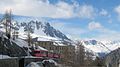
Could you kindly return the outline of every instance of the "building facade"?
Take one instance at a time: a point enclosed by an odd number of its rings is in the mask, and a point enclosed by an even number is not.
[[[61,57],[64,58],[65,56],[65,54],[72,56],[73,53],[75,53],[75,46],[69,45],[58,45],[60,44],[56,45],[55,44],[55,43],[51,41],[39,41],[34,44],[42,47],[48,50],[48,51],[56,53],[61,54]],[[69,57],[69,56],[68,55],[68,57]]]

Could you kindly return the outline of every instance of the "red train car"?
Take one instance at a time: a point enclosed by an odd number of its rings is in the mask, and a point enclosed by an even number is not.
[[[55,52],[50,52],[42,50],[33,50],[33,56],[38,57],[42,57],[55,58],[60,58],[60,54],[54,53]]]
[[[49,53],[47,51],[39,50],[34,50],[33,52],[33,56],[38,57],[47,57],[47,53]]]
[[[58,54],[54,53],[53,58],[60,58],[60,54]]]
[[[53,52],[48,52],[48,58],[53,58],[54,54]]]

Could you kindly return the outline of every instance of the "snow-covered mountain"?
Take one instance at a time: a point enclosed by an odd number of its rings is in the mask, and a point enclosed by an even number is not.
[[[19,25],[19,31],[23,30],[26,31],[27,31],[28,27],[29,27],[30,32],[34,34],[40,36],[38,35],[47,36],[58,38],[64,40],[70,40],[68,37],[58,30],[57,30],[53,27],[47,22],[35,21],[31,20],[33,21],[27,22],[29,23],[23,22],[17,25]]]
[[[99,55],[101,55],[101,56],[114,50],[120,47],[120,41],[113,41],[104,43],[100,41],[94,40],[82,40],[81,42],[85,47],[86,48],[90,50],[91,50]]]
[[[102,45],[105,45],[101,42],[94,40],[83,41],[85,40],[81,41],[84,46],[89,49],[90,49],[95,52],[104,52],[108,51],[108,49]]]
[[[43,18],[39,18],[33,17],[23,16],[13,15],[13,20],[11,21],[15,23],[15,26],[11,28],[13,28],[18,29],[19,33],[19,37],[21,38],[25,38],[27,37],[26,34],[26,30],[27,32],[28,28],[31,33],[32,38],[40,37],[39,38],[39,40],[45,40],[60,41],[66,43],[64,44],[68,43],[66,44],[70,43],[69,44],[72,42],[73,43],[71,39],[70,39],[64,34],[60,31],[56,29],[52,26],[51,26],[49,22],[45,21]],[[106,53],[108,53],[113,50],[118,49],[116,48],[120,47],[120,41],[113,41],[104,43],[100,41],[94,40],[82,40],[81,43],[88,49],[98,54],[102,54],[102,55]],[[2,26],[0,26],[0,29],[2,29]],[[1,14],[0,17],[1,18],[2,18]]]
[[[31,34],[32,38],[39,37],[41,37],[45,39],[45,38],[48,39],[50,38],[54,40],[54,39],[57,40],[61,41],[65,43],[68,43],[72,41],[64,34],[60,31],[56,29],[52,26],[51,26],[49,22],[46,21],[41,18],[33,17],[23,16],[13,15],[13,17],[12,22],[15,23],[14,28],[12,25],[13,28],[18,29],[19,33],[19,37],[22,38],[26,38],[26,34],[28,34],[25,32],[29,30]]]

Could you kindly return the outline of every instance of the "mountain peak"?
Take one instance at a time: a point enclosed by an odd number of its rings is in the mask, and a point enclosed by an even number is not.
[[[18,37],[23,38],[25,38],[27,36],[25,35],[28,30],[29,30],[31,34],[35,35],[35,37],[33,35],[32,38],[33,38],[43,36],[48,36],[49,39],[49,37],[58,38],[56,39],[61,40],[65,42],[70,42],[71,40],[64,34],[60,31],[56,29],[52,26],[51,27],[50,23],[39,17],[32,17],[26,16],[12,15],[13,19],[12,20],[12,24],[14,21],[14,24],[16,24],[14,28],[17,29],[19,30],[17,31],[21,34],[19,34],[20,36]],[[12,25],[11,27],[13,27]],[[2,29],[1,27],[0,29]]]

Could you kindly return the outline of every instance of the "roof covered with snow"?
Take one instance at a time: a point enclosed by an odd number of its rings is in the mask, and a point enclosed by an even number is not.
[[[25,41],[21,39],[15,39],[15,41],[13,40],[18,46],[23,47],[28,47],[28,43]]]
[[[40,46],[39,47],[38,45],[36,50],[39,50],[48,51],[48,50]]]

